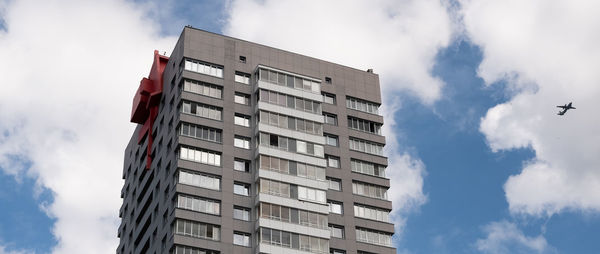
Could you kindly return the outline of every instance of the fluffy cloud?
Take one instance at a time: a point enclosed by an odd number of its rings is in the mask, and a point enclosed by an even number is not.
[[[509,178],[504,187],[511,212],[535,215],[549,215],[565,210],[600,211],[600,143],[600,118],[596,116],[600,105],[600,73],[598,69],[600,63],[600,19],[596,12],[600,7],[600,2],[588,1],[545,1],[541,0],[477,1],[461,1],[466,34],[473,42],[481,47],[484,57],[478,72],[488,85],[500,81],[506,81],[506,89],[512,98],[507,102],[493,107],[481,121],[480,129],[493,151],[529,148],[535,150],[535,158],[524,165],[520,173]],[[563,116],[556,116],[557,106],[572,101],[576,108]]]
[[[406,223],[406,214],[418,208],[427,201],[427,196],[422,192],[424,180],[426,174],[425,165],[421,160],[410,155],[406,152],[402,152],[402,147],[399,141],[400,138],[395,129],[399,129],[396,125],[394,115],[398,110],[400,106],[397,100],[391,100],[397,103],[390,103],[384,108],[383,113],[386,123],[383,127],[383,132],[386,136],[386,145],[384,151],[388,156],[389,162],[388,168],[385,175],[390,178],[390,190],[388,191],[389,199],[392,200],[394,209],[391,214],[391,218],[394,222],[396,230],[396,236],[402,235],[402,230]]]
[[[371,1],[280,1],[268,0],[264,1],[240,0],[230,3],[229,19],[224,30],[226,34],[249,40],[340,63],[361,69],[373,68],[381,77],[383,88],[386,92],[407,91],[415,94],[425,102],[430,103],[439,98],[442,85],[442,81],[430,75],[438,49],[446,47],[451,40],[451,21],[445,7],[438,1],[431,0],[421,1],[412,0],[404,1],[381,0]]]
[[[43,209],[57,221],[52,230],[58,241],[53,253],[79,253],[83,245],[87,253],[113,253],[117,244],[116,229],[119,221],[116,212],[120,205],[122,153],[135,125],[128,123],[132,97],[142,76],[147,75],[153,49],[169,51],[176,39],[159,36],[158,25],[147,19],[149,8],[121,0],[94,1],[56,0],[42,1],[24,0],[20,1],[0,1],[0,12],[5,30],[0,30],[0,70],[5,70],[0,77],[2,88],[0,95],[0,164],[5,173],[36,178],[39,186],[53,191],[54,201]],[[397,1],[372,2],[350,1],[300,3],[288,1],[233,1],[230,6],[231,17],[226,30],[228,34],[365,69],[374,68],[380,74],[385,94],[401,91],[412,93],[428,104],[440,98],[441,81],[430,75],[436,52],[450,42],[450,22],[444,6],[437,1]],[[397,211],[408,211],[426,201],[422,191],[424,166],[419,160],[401,152],[394,132],[393,118],[387,117],[385,131],[389,141],[390,171],[393,187],[390,193]],[[306,36],[300,40],[281,35],[290,30]],[[388,105],[387,116],[394,116],[394,107]],[[402,223],[403,217],[396,212],[395,218]],[[386,106],[393,98],[385,97]]]
[[[476,249],[482,253],[493,254],[524,253],[556,253],[555,249],[547,243],[546,239],[541,235],[534,237],[527,236],[513,223],[505,221],[501,221],[499,222],[492,222],[484,227],[484,231],[487,235],[486,238],[477,240],[474,245]]]
[[[405,219],[402,212],[416,208],[425,202],[426,198],[422,191],[425,168],[421,161],[404,152],[396,134],[398,127],[394,125],[394,115],[399,105],[391,105],[398,98],[392,97],[400,91],[415,95],[428,105],[439,98],[443,82],[430,74],[438,50],[448,45],[451,39],[452,22],[446,8],[439,0],[423,0],[394,1],[390,0],[366,1],[264,1],[238,0],[229,4],[229,19],[224,30],[228,35],[277,47],[362,69],[373,68],[380,76],[386,110],[386,123],[384,131],[388,141],[386,148],[389,159],[388,173],[392,183],[389,193],[395,208],[394,219],[398,227],[404,226]]]
[[[141,78],[147,75],[153,58],[153,49],[169,51],[175,42],[175,38],[161,38],[158,34],[158,25],[145,18],[145,13],[131,3],[119,0],[97,1],[71,1],[67,0],[33,1],[6,1],[0,4],[6,29],[0,32],[0,82],[2,89],[0,96],[0,154],[0,166],[6,173],[37,178],[38,185],[52,191],[54,202],[45,207],[47,214],[57,219],[53,232],[58,241],[53,253],[80,253],[83,246],[86,253],[113,253],[117,245],[116,230],[119,223],[117,213],[121,203],[120,196],[123,151],[135,125],[128,123],[132,98]],[[32,167],[25,167],[25,162],[30,162]]]

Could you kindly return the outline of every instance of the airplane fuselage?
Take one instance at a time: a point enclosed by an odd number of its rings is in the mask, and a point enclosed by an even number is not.
[[[561,115],[561,116],[565,114],[569,109],[577,109],[574,107],[572,107],[572,102],[571,102],[567,104],[566,104],[563,106],[558,106],[556,107],[563,109],[557,113],[557,115]]]

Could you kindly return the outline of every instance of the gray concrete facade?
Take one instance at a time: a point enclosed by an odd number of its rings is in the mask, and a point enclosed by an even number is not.
[[[121,223],[118,232],[120,243],[116,251],[121,254],[138,253],[397,253],[391,244],[394,227],[389,221],[389,212],[393,207],[385,194],[391,183],[383,174],[376,175],[364,166],[359,170],[353,161],[383,169],[387,166],[387,157],[363,151],[383,146],[386,138],[376,131],[383,123],[382,115],[352,108],[349,97],[363,105],[381,105],[381,96],[378,75],[368,71],[360,70],[270,47],[193,28],[185,27],[170,57],[163,76],[163,92],[156,121],[152,127],[154,139],[151,149],[152,163],[150,169],[145,169],[148,137],[138,144],[139,124],[126,149],[123,170],[124,185],[121,194],[123,204],[119,212]],[[331,212],[328,202],[342,204],[342,214]],[[250,117],[247,127],[236,123],[235,115]],[[236,160],[248,162],[248,172],[236,170]],[[248,106],[236,102],[235,94],[249,96]],[[248,84],[236,81],[236,74],[249,74]],[[328,124],[324,114],[337,116],[337,125]],[[328,145],[324,134],[337,137],[337,145]],[[350,129],[348,119],[358,119],[360,127]],[[329,179],[339,181],[341,190],[337,190],[330,184]],[[243,149],[235,144],[245,145],[244,138],[250,138],[249,146]],[[329,158],[339,159],[339,167],[333,167]],[[326,97],[335,96],[335,104],[325,103]],[[331,233],[332,227],[342,229],[343,235]],[[350,149],[351,140],[357,140],[357,149]],[[221,111],[221,118],[215,115],[208,108]],[[233,207],[249,209],[248,217],[240,210]],[[297,87],[298,79],[310,85]],[[276,93],[278,99],[270,100],[263,95],[271,96]],[[247,186],[249,193],[245,195],[241,186]],[[270,79],[275,71],[278,79]]]

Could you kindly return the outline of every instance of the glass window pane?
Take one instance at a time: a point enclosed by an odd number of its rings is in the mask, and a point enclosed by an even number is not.
[[[259,76],[261,81],[262,80],[268,80],[269,73],[268,71],[264,69],[260,69]]]
[[[265,228],[261,228],[261,241],[266,243],[270,243],[271,241],[271,229]]]
[[[306,153],[307,151],[307,146],[306,142],[302,141],[296,141],[296,144],[297,152],[302,153]]]

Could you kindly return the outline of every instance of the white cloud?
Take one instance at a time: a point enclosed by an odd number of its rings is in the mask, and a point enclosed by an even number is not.
[[[451,39],[452,22],[445,6],[439,1],[410,0],[404,1],[381,0],[375,1],[262,1],[241,0],[231,2],[229,6],[229,19],[224,31],[228,35],[276,47],[365,70],[372,67],[379,74],[384,96],[386,122],[384,132],[387,137],[386,153],[389,157],[388,175],[391,179],[390,197],[394,206],[394,218],[399,234],[405,222],[405,213],[417,208],[427,200],[422,190],[425,167],[420,160],[409,155],[397,141],[398,126],[394,125],[394,115],[399,105],[392,105],[398,92],[406,92],[415,95],[426,104],[430,104],[440,98],[443,82],[430,74],[438,50],[447,46]]]
[[[401,90],[413,93],[427,103],[431,103],[440,97],[440,90],[443,85],[442,81],[430,75],[438,49],[446,47],[451,40],[451,21],[445,7],[438,1],[429,0],[423,1],[410,0],[406,1],[379,0],[375,1],[278,1],[267,0],[263,1],[241,0],[230,3],[229,19],[224,30],[226,34],[304,54],[362,69],[374,68],[375,72],[380,73],[384,91],[391,92]]]
[[[556,253],[556,251],[553,247],[549,245],[543,235],[539,235],[534,237],[527,236],[513,223],[505,221],[498,222],[493,222],[483,227],[486,234],[486,238],[477,240],[474,245],[476,249],[482,253],[493,254],[526,253]]]
[[[0,13],[8,30],[0,32],[0,70],[5,70],[0,77],[0,133],[10,135],[0,135],[0,165],[6,173],[36,178],[39,185],[54,192],[54,202],[43,207],[46,212],[57,220],[52,231],[59,241],[53,253],[78,253],[84,245],[87,253],[103,253],[114,252],[117,244],[116,231],[118,223],[117,212],[121,204],[120,195],[123,151],[134,127],[129,121],[131,101],[140,79],[148,73],[154,49],[169,51],[175,43],[175,38],[162,38],[155,23],[145,17],[152,16],[148,6],[141,6],[121,0],[94,1],[56,0],[42,1],[25,0],[21,1],[0,1]],[[451,36],[450,21],[444,6],[437,1],[397,1],[353,1],[322,2],[317,0],[305,5],[289,1],[233,1],[230,7],[231,19],[226,30],[228,34],[364,69],[374,68],[381,76],[384,95],[400,91],[412,93],[428,104],[439,98],[442,82],[430,74],[437,50],[448,45]],[[425,167],[421,161],[402,152],[402,147],[396,143],[393,118],[386,117],[385,133],[388,137],[392,188],[389,193],[394,203],[398,225],[404,225],[404,213],[416,208],[427,200],[422,190]],[[292,36],[281,36],[290,30],[306,36],[299,40]],[[387,105],[394,98],[386,97],[387,116],[393,116],[393,107]],[[30,168],[26,167],[26,160],[32,163]]]
[[[522,172],[509,178],[504,187],[511,212],[535,215],[549,215],[565,210],[600,211],[600,138],[600,117],[596,116],[600,105],[600,71],[600,32],[600,18],[596,10],[600,9],[600,2],[588,1],[545,1],[541,0],[523,1],[516,0],[502,1],[461,1],[466,34],[473,42],[481,47],[484,57],[477,73],[489,84],[499,81],[507,81],[507,89],[513,96],[510,100],[489,110],[481,122],[480,129],[493,151],[529,148],[535,150],[535,158],[523,166]],[[562,116],[555,115],[558,110],[555,106],[571,102],[578,108]]]
[[[153,57],[153,50],[170,51],[176,38],[160,38],[158,25],[144,18],[145,13],[132,3],[119,0],[97,1],[70,1],[66,0],[32,1],[6,1],[0,4],[7,30],[0,32],[0,63],[2,91],[0,95],[0,133],[10,133],[0,137],[0,165],[7,173],[37,178],[38,184],[52,191],[54,202],[43,207],[50,217],[57,218],[52,232],[58,240],[53,253],[80,253],[83,246],[86,253],[108,253],[116,251],[117,242],[118,210],[121,204],[120,195],[123,152],[135,125],[128,122],[133,95],[142,77],[148,74]],[[23,160],[31,161],[31,168],[20,166]]]
[[[423,192],[423,185],[426,172],[424,163],[419,159],[412,156],[407,152],[403,151],[400,142],[399,131],[393,129],[399,129],[396,125],[394,115],[398,110],[400,106],[397,100],[387,100],[395,102],[389,104],[383,109],[383,113],[386,123],[383,127],[383,132],[386,137],[386,145],[384,150],[387,155],[389,160],[386,175],[390,180],[390,189],[388,192],[389,199],[392,200],[393,210],[390,218],[394,221],[396,232],[396,236],[402,236],[402,230],[406,223],[406,214],[417,209],[427,201],[427,197]]]

